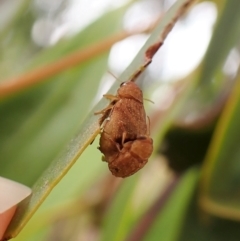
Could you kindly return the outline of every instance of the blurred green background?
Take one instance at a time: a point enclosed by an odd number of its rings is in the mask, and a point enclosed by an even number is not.
[[[34,196],[30,204],[21,204],[22,211],[17,214],[6,233],[14,236],[21,230],[14,241],[58,240],[119,241],[126,240],[163,241],[211,241],[240,240],[240,147],[239,125],[240,121],[239,48],[240,40],[240,0],[199,1],[189,12],[180,19],[149,67],[140,77],[137,82],[143,90],[144,96],[155,104],[145,101],[146,111],[151,120],[151,131],[154,141],[154,153],[145,167],[135,175],[125,179],[114,178],[105,163],[101,161],[101,154],[97,149],[99,136],[89,145],[96,135],[96,121],[99,117],[93,115],[92,108],[97,104],[94,110],[101,110],[108,102],[100,99],[114,83],[112,90],[117,89],[124,77],[138,68],[139,58],[133,59],[149,37],[156,38],[158,32],[148,33],[143,29],[161,17],[167,22],[171,21],[172,15],[184,1],[156,0],[123,1],[93,0],[55,0],[51,1],[41,0],[0,0],[0,175],[33,188]],[[6,88],[7,84],[14,80],[25,79],[32,72],[39,79],[36,84],[33,77],[28,85],[21,87],[15,82]],[[83,57],[84,50],[89,55],[78,62],[71,62],[77,54]],[[47,75],[62,59],[66,62],[51,75]],[[175,10],[168,12],[169,7],[176,1]],[[113,78],[109,71],[118,78]]]

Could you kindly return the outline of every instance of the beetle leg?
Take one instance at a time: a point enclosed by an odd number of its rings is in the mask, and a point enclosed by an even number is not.
[[[114,144],[115,144],[116,147],[119,152],[121,152],[121,149],[119,143],[118,143],[112,139],[108,133],[106,131],[105,134],[107,134],[106,138],[112,142]]]
[[[106,156],[102,156],[101,160],[104,162],[107,162],[106,158],[104,157]]]
[[[95,115],[102,114],[104,115],[108,110],[112,109],[112,108],[114,105],[115,104],[111,102],[118,100],[119,98],[116,96],[108,94],[106,94],[102,96],[105,97],[105,98],[110,100],[111,101],[108,106],[100,111],[94,113]]]
[[[117,96],[109,94],[104,94],[103,97],[105,97],[105,98],[110,100],[113,101],[119,100],[119,98]]]
[[[125,132],[123,132],[122,139],[122,145],[123,147],[126,137],[127,133]]]
[[[96,112],[94,112],[94,115],[105,114],[105,112],[111,109],[112,109],[113,105],[110,103],[108,106],[100,111]]]

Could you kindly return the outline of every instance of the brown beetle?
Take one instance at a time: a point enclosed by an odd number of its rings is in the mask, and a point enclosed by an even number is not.
[[[111,100],[109,106],[103,110],[94,114],[103,114],[99,121],[100,125],[102,125],[102,131],[100,139],[100,145],[99,149],[104,155],[103,159],[108,163],[109,168],[113,175],[120,177],[127,177],[133,174],[143,167],[147,162],[153,150],[153,142],[149,135],[146,120],[146,116],[143,104],[143,95],[141,90],[134,82],[130,81],[121,84],[116,96],[112,95],[103,95],[107,98]]]
[[[102,131],[100,139],[100,145],[99,149],[104,155],[104,160],[108,162],[109,168],[113,175],[120,177],[126,177],[132,175],[144,166],[147,162],[153,150],[153,142],[147,131],[146,116],[143,104],[143,99],[142,92],[138,86],[134,82],[138,77],[146,68],[151,62],[153,57],[162,45],[163,45],[164,41],[168,34],[172,29],[179,17],[183,15],[189,7],[193,1],[187,1],[181,6],[176,14],[171,21],[164,25],[156,42],[148,47],[145,52],[145,62],[133,75],[129,81],[121,84],[116,96],[112,95],[105,95],[106,98],[110,99],[110,103],[108,107],[101,111],[94,114],[103,114],[99,121],[100,126],[102,126]]]

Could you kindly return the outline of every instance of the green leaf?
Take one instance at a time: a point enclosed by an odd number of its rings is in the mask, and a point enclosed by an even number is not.
[[[16,8],[16,13],[12,15],[12,16],[3,28],[0,34],[0,53],[1,51],[0,60],[0,70],[1,74],[0,81],[4,78],[20,73],[26,66],[27,63],[31,61],[31,57],[41,49],[38,46],[34,45],[30,35],[32,26],[35,19],[34,13],[31,8],[31,0],[21,0],[13,4],[16,5],[12,8]]]
[[[69,147],[60,158],[56,158],[61,150],[77,131],[90,109],[97,90],[99,81],[106,70],[107,62],[107,54],[104,54],[86,62],[80,67],[75,67],[54,78],[49,82],[33,88],[17,96],[13,96],[5,100],[0,103],[1,122],[0,151],[1,155],[0,162],[1,166],[0,175],[10,178],[30,186],[35,183],[33,190],[33,195],[29,204],[23,203],[22,202],[6,236],[15,236],[38,208],[40,204],[58,182],[67,172],[76,160],[80,154],[85,149],[98,133],[98,117],[91,112],[90,116],[94,121],[86,121],[82,130],[75,139],[70,142]],[[101,33],[93,39],[98,42],[98,38],[109,35],[110,31],[114,32],[117,31],[116,26],[120,27],[121,18],[126,9],[122,8],[114,11],[97,20],[97,24],[94,23],[84,30],[84,36],[79,44],[80,34],[72,38],[65,42],[64,46],[68,46],[64,53],[68,51],[74,51],[70,44],[75,42],[75,48],[89,44],[89,39],[93,33],[93,28],[102,24]],[[43,64],[54,51],[59,51],[58,47],[53,47],[49,52],[45,51],[44,56],[35,61],[37,66],[41,60]],[[86,165],[86,169],[82,172],[89,172],[90,176],[94,177],[97,172],[91,170],[90,166]],[[111,16],[111,27],[105,24],[107,19],[109,20]],[[55,157],[57,161],[49,167],[49,164]],[[98,156],[100,160],[100,152]],[[47,167],[47,171],[43,174]],[[80,182],[77,186],[81,186]]]
[[[239,116],[239,93],[234,90],[222,115],[213,138],[213,142],[206,157],[204,169],[202,177],[202,193],[201,202],[203,207],[209,212],[222,217],[234,219],[240,219],[239,195],[237,189],[239,185],[239,157],[240,159],[238,148],[239,138],[238,134]],[[240,2],[235,0],[229,0],[231,1],[226,1],[225,6],[217,24],[204,64],[202,76],[202,81],[210,81],[213,77],[216,81],[222,75],[220,74],[223,63],[232,48],[233,48],[239,43],[240,35],[240,17],[237,9],[240,7]],[[237,82],[233,89],[239,89],[239,73],[235,80]]]
[[[112,205],[105,219],[103,234],[102,235],[101,240],[106,240],[119,241],[124,240],[131,227],[133,224],[134,216],[136,215],[134,212],[134,207],[133,209],[134,204],[132,200],[138,179],[138,174],[137,174],[125,180]]]
[[[191,240],[200,241],[204,241],[208,240],[225,241],[225,240],[232,241],[236,241],[240,239],[239,221],[238,223],[233,221],[220,218],[213,217],[208,215],[201,210],[199,206],[199,193],[197,188],[193,194],[187,208],[186,214],[184,215],[184,219],[182,222],[182,226],[179,234],[176,240],[179,241],[193,241]]]
[[[209,212],[222,217],[233,219],[240,219],[239,190],[240,181],[239,177],[240,167],[240,155],[239,148],[240,138],[239,134],[240,112],[240,77],[238,73],[237,82],[233,92],[222,115],[213,138],[213,142],[206,158],[202,178],[202,192],[201,203],[204,209],[205,209]]]
[[[87,113],[92,103],[91,102],[95,95],[98,87],[99,76],[102,76],[106,68],[107,55],[92,61],[84,68],[75,68],[63,74],[54,80],[53,87],[46,90],[47,94],[32,96],[33,98],[38,97],[42,99],[40,104],[31,106],[31,110],[24,111],[24,108],[28,107],[29,95],[25,95],[18,102],[19,98],[10,103],[5,103],[2,107],[1,112],[5,119],[1,119],[1,126],[6,128],[2,131],[7,134],[1,136],[1,167],[0,174],[7,177],[28,185],[32,185],[38,178],[52,160],[66,144],[76,132]],[[91,69],[95,70],[90,76]],[[19,111],[15,111],[19,107]],[[19,165],[22,168],[18,169]],[[11,123],[14,127],[12,129]]]
[[[218,72],[222,72],[223,65],[231,49],[235,47],[238,44],[240,36],[240,17],[239,13],[240,3],[238,0],[228,0],[230,1],[225,1],[225,5],[222,12],[219,17],[210,43],[206,54],[204,59],[201,73],[200,78],[200,84],[207,85],[220,84],[223,80],[221,74],[217,75]]]
[[[178,186],[174,192],[169,199],[164,208],[158,215],[155,221],[151,226],[147,234],[143,239],[145,241],[158,241],[156,240],[172,241],[177,240],[177,238],[181,229],[186,212],[193,193],[196,187],[197,182],[199,175],[199,170],[196,168],[192,168],[183,176]]]
[[[181,110],[181,114],[178,118],[178,121],[187,123],[185,125],[193,124],[198,121],[203,123],[211,120],[216,109],[219,109],[219,104],[223,106],[224,98],[226,99],[226,91],[232,87],[234,81],[230,81],[231,77],[224,72],[223,68],[229,55],[231,50],[238,46],[240,35],[240,16],[238,10],[240,7],[240,2],[237,0],[231,0],[229,1],[221,1],[221,6],[224,2],[224,6],[219,14],[211,40],[204,58],[196,71],[199,76],[196,76],[198,84],[195,89],[195,90],[190,93],[184,105],[183,110]],[[210,117],[208,121],[206,115]],[[191,121],[188,121],[189,117]]]
[[[98,144],[98,140],[97,138],[91,146],[92,147],[87,148],[75,164],[74,167],[69,170],[61,181],[56,185],[47,198],[36,211],[32,218],[28,222],[21,232],[15,238],[16,241],[38,240],[45,240],[53,229],[61,216],[73,213],[78,217],[84,214],[86,208],[84,204],[88,199],[86,199],[86,193],[92,193],[92,185],[102,181],[103,177],[109,172],[106,166],[106,164],[100,161],[99,152],[97,149]]]
[[[0,162],[1,167],[0,174],[9,178],[31,186],[38,178],[52,160],[76,133],[92,105],[92,101],[94,98],[98,89],[98,84],[107,67],[107,54],[104,54],[94,59],[52,78],[49,82],[33,88],[19,95],[0,102],[0,114],[3,118],[0,119],[0,151],[1,155]],[[75,49],[88,44],[95,29],[102,25],[101,32],[93,39],[96,41],[119,29],[122,16],[126,8],[121,8],[105,15],[76,36],[50,49],[46,50],[39,54],[33,62],[32,67],[44,63],[54,56],[55,60],[62,55],[58,53],[65,54],[71,52]],[[111,19],[111,28],[105,23]],[[16,174],[16,169],[20,166],[22,167]],[[26,170],[32,170],[26,175]],[[60,51],[61,48],[65,50]],[[49,143],[45,141],[48,139]]]

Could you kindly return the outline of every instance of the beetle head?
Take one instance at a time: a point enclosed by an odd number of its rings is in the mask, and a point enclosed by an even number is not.
[[[121,83],[120,88],[118,90],[118,96],[121,98],[127,98],[134,99],[142,103],[143,101],[143,95],[141,90],[134,82],[128,81],[129,82],[125,82]]]

